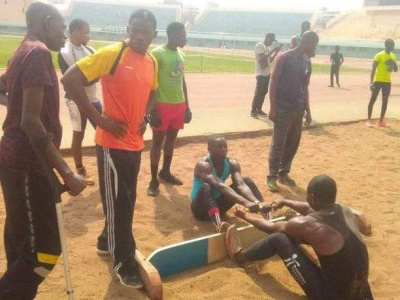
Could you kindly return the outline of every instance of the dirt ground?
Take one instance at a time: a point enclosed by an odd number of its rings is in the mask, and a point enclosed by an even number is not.
[[[363,123],[322,127],[306,130],[299,151],[294,163],[292,174],[299,186],[293,189],[283,188],[279,194],[273,194],[267,191],[264,182],[266,173],[270,136],[249,135],[229,140],[229,156],[239,160],[244,175],[251,176],[259,186],[267,202],[283,197],[304,201],[307,183],[315,174],[326,173],[334,177],[339,185],[338,201],[365,212],[373,223],[373,235],[365,239],[370,255],[370,283],[376,299],[398,300],[400,275],[395,269],[400,258],[400,205],[398,201],[400,194],[399,178],[400,168],[400,121],[391,120],[392,128],[384,130],[376,128],[366,129]],[[191,216],[189,195],[194,163],[207,152],[204,139],[190,141],[180,142],[175,154],[173,172],[185,181],[183,187],[161,186],[161,194],[155,198],[146,197],[146,190],[150,175],[148,149],[143,152],[133,230],[139,247],[146,256],[159,247],[213,233],[212,224],[197,221]],[[295,300],[306,299],[279,260],[273,259],[241,270],[228,260],[166,279],[164,283],[165,299],[221,299],[260,299]],[[103,225],[103,217],[97,185],[89,188],[79,197],[64,196],[64,210],[72,275],[76,299],[147,299],[144,293],[123,288],[111,273],[111,261],[99,258],[95,252],[96,239]],[[62,264],[58,264],[55,269],[41,286],[37,299],[42,300],[65,299]],[[85,161],[89,172],[97,178],[94,151],[87,151]],[[0,232],[3,232],[5,215],[3,201],[0,201]],[[5,270],[4,250],[0,251],[0,270]],[[227,216],[228,221],[235,222],[233,216]],[[67,157],[68,164],[72,165],[71,157]],[[0,250],[4,248],[1,239]]]

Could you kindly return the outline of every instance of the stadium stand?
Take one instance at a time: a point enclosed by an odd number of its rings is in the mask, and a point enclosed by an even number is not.
[[[25,17],[24,13],[27,5],[34,1],[28,0],[0,0],[0,21],[3,21],[13,23],[24,23],[25,19]]]
[[[321,36],[324,38],[337,39],[348,39],[357,40],[361,39],[370,40],[383,40],[390,37],[391,38],[396,39],[400,38],[400,6],[388,6],[386,7],[372,7],[357,11],[341,15],[331,21],[325,31],[321,32]]]
[[[261,11],[244,11],[232,10],[210,9],[201,13],[197,16],[195,24],[191,27],[191,31],[214,33],[218,32],[223,33],[251,35],[258,34],[262,35],[269,31],[274,33],[279,36],[286,37],[292,36],[298,32],[302,22],[312,18],[312,13],[306,12],[283,12]]]
[[[157,6],[130,4],[126,2],[115,3],[115,1],[105,2],[79,0],[71,2],[66,14],[67,20],[69,21],[75,18],[81,18],[86,20],[92,26],[105,27],[109,26],[118,27],[126,27],[131,13],[138,8],[147,8],[155,14],[158,24],[158,29],[165,30],[167,26],[170,22],[180,20],[180,8],[176,6],[164,5],[155,5]]]

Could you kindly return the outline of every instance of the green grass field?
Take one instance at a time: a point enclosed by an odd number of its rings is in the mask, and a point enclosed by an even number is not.
[[[187,63],[186,68],[187,72],[221,73],[254,73],[254,61],[250,58],[246,56],[223,54],[212,52],[185,51],[187,58]],[[18,37],[0,36],[0,68],[5,68],[9,59],[19,44],[22,38]],[[321,64],[313,63],[313,73],[330,73],[330,66],[327,64]],[[368,72],[364,69],[344,66],[340,69],[342,73],[363,73]],[[111,43],[111,42],[92,41],[90,44],[96,49],[102,47]],[[58,69],[57,57],[55,53],[53,53],[53,59],[55,67]]]

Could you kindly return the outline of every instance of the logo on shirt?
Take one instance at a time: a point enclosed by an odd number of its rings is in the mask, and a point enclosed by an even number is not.
[[[184,72],[185,67],[183,62],[178,60],[175,60],[172,64],[172,70],[170,76],[173,77],[177,77],[183,74]]]

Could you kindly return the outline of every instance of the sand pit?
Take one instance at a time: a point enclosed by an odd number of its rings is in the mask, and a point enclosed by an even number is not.
[[[370,280],[375,299],[398,300],[400,275],[396,271],[400,255],[400,202],[400,174],[400,121],[389,120],[393,127],[387,131],[376,128],[366,129],[363,123],[315,128],[305,132],[299,152],[294,163],[292,175],[297,181],[299,187],[292,190],[285,189],[279,194],[272,194],[266,190],[264,182],[266,171],[270,137],[249,135],[229,141],[230,155],[241,163],[243,174],[252,176],[268,201],[281,197],[304,200],[306,184],[314,174],[327,173],[337,179],[339,190],[338,199],[343,203],[366,212],[373,225],[373,236],[366,239],[370,255]],[[193,167],[198,158],[206,154],[206,146],[199,138],[193,143],[181,143],[176,152],[173,171],[185,181],[182,187],[161,186],[161,195],[154,199],[146,196],[146,190],[149,179],[149,151],[144,151],[135,216],[134,231],[138,246],[146,256],[158,247],[213,233],[212,224],[195,221],[190,213],[188,196],[191,184]],[[280,261],[276,260],[249,266],[245,271],[227,260],[170,278],[164,282],[165,299],[199,300],[204,299],[259,299],[298,300],[306,298],[288,274]],[[87,189],[82,196],[75,198],[64,196],[64,209],[72,275],[76,298],[80,300],[99,299],[146,299],[145,293],[124,289],[111,274],[111,262],[98,257],[95,253],[96,238],[103,225],[103,218],[97,185]],[[62,267],[59,263],[40,289],[37,299],[42,300],[65,299]],[[96,163],[93,151],[88,151],[86,161],[89,172],[96,174]],[[6,270],[2,239],[0,245],[0,270]],[[0,200],[0,233],[4,227],[4,203]],[[72,166],[72,160],[68,157],[68,163]],[[234,221],[229,215],[227,220]]]

